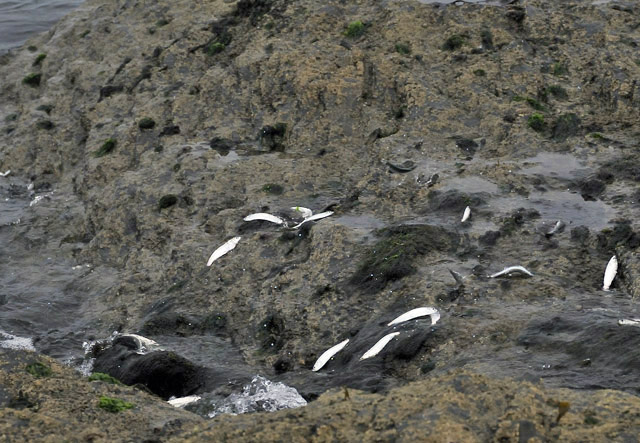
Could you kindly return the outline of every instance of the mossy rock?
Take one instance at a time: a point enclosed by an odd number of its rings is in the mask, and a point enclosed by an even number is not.
[[[47,55],[44,53],[40,53],[35,59],[32,65],[33,66],[35,67],[41,65],[42,61],[46,58]]]
[[[153,129],[156,125],[155,121],[151,118],[146,117],[141,119],[138,123],[138,127],[143,130],[149,129]]]
[[[40,84],[42,76],[40,73],[31,73],[24,77],[22,81],[23,84],[33,87],[38,87]]]
[[[287,127],[286,123],[279,122],[272,126],[268,125],[263,127],[260,131],[259,137],[262,145],[270,151],[275,151],[282,152],[285,150],[284,139],[286,133]]]
[[[553,131],[552,135],[554,139],[562,141],[570,137],[579,134],[581,122],[578,116],[574,113],[568,113],[559,116],[554,124]]]
[[[568,94],[566,90],[566,89],[561,86],[557,85],[552,85],[548,87],[545,90],[559,100],[564,100],[568,99]]]
[[[50,130],[54,128],[54,124],[49,120],[41,120],[36,123],[36,127],[39,129],[44,130]]]
[[[108,138],[103,144],[98,151],[97,150],[94,154],[95,157],[99,158],[111,153],[115,148],[117,144],[116,140],[112,138]]]
[[[265,184],[262,188],[263,191],[269,194],[276,195],[281,195],[284,191],[284,189],[282,185],[271,183],[267,184]]]
[[[39,362],[36,362],[29,364],[25,367],[26,372],[37,378],[42,378],[51,376],[53,372],[49,365]]]
[[[478,77],[485,77],[486,75],[486,71],[482,69],[477,69],[473,71],[474,75]]]
[[[457,248],[459,241],[459,236],[441,227],[429,225],[403,225],[376,231],[380,238],[377,243],[366,252],[355,273],[350,280],[350,284],[366,291],[377,291],[383,289],[388,282],[401,279],[416,272],[414,262],[419,256],[423,256],[432,251],[451,252]]]
[[[50,104],[42,104],[35,109],[38,111],[42,111],[47,113],[48,114],[52,113],[51,112],[54,108],[54,106]]]
[[[443,44],[442,47],[443,50],[452,51],[456,50],[460,48],[464,45],[466,40],[464,36],[457,34],[455,34],[448,37]]]
[[[17,113],[13,113],[8,115],[5,117],[5,122],[12,122],[17,120],[18,119],[18,115]]]
[[[115,378],[107,374],[98,372],[94,372],[96,373],[92,373],[88,378],[88,381],[92,382],[93,381],[99,381],[111,384],[121,384],[121,382]]]
[[[540,113],[535,113],[528,117],[527,123],[530,128],[537,132],[541,132],[545,130],[546,126],[546,121],[545,123],[544,116]]]
[[[226,49],[226,45],[224,43],[218,42],[213,42],[208,45],[207,44],[206,51],[207,55],[212,56],[222,52]]]
[[[124,411],[133,408],[134,406],[133,404],[119,399],[105,396],[101,396],[98,403],[98,407],[107,411],[111,413],[116,413]]]
[[[357,20],[349,23],[344,33],[344,35],[350,38],[356,38],[364,34],[365,30],[365,25],[361,21]]]
[[[178,198],[176,195],[172,194],[162,196],[159,200],[158,205],[159,210],[165,209],[170,207],[174,205],[178,202]]]
[[[411,49],[409,45],[406,43],[397,43],[395,46],[396,53],[397,52],[402,55],[408,55],[411,53]]]
[[[562,76],[568,74],[568,68],[566,64],[559,62],[555,62],[551,69],[551,73],[556,76]]]

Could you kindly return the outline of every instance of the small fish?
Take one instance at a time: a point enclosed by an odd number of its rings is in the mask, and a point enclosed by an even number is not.
[[[390,326],[408,321],[417,318],[425,316],[431,316],[431,324],[435,325],[440,318],[439,310],[431,307],[421,307],[409,311],[399,316],[389,323],[387,326]]]
[[[300,227],[305,223],[312,221],[314,221],[331,216],[334,212],[332,211],[327,211],[312,216],[304,219],[302,222],[292,228],[292,229],[296,229]]]
[[[27,190],[31,191],[31,189],[32,191],[34,187],[34,183],[30,183],[27,187]]]
[[[489,278],[495,278],[507,275],[507,276],[511,274],[512,273],[518,273],[531,277],[535,275],[522,266],[510,266],[497,273],[490,275]]]
[[[238,236],[231,239],[215,250],[210,257],[207,263],[207,266],[211,266],[214,261],[226,254],[235,248],[239,241],[242,238]]]
[[[401,333],[399,332],[395,332],[386,335],[382,338],[370,349],[359,359],[364,360],[375,356],[395,337]]]
[[[315,363],[312,370],[313,372],[320,370],[332,357],[343,349],[348,343],[350,339],[347,339],[330,348],[321,355]]]
[[[618,262],[616,257],[614,254],[609,261],[606,268],[603,281],[603,291],[609,291],[612,283],[616,276],[618,268]]]
[[[196,395],[193,395],[189,396],[169,399],[167,402],[173,406],[178,408],[182,408],[201,399],[201,397]]]
[[[639,318],[635,318],[633,319],[624,319],[618,320],[618,325],[623,326],[633,326],[640,327],[640,320]]]
[[[559,220],[554,224],[556,225],[544,235],[548,238],[554,235],[563,231],[565,227],[565,223],[563,221]]]
[[[247,221],[253,221],[255,220],[266,221],[277,224],[284,224],[285,222],[284,220],[276,216],[266,213],[255,213],[247,216],[242,220]]]
[[[467,206],[464,211],[461,221],[463,223],[469,219],[471,215],[471,210],[469,206]]]
[[[9,175],[11,171],[12,170],[7,170],[6,172],[2,173],[0,171],[0,176],[5,177]]]
[[[134,339],[137,343],[138,345],[138,349],[146,348],[148,349],[154,347],[159,347],[158,343],[151,339],[135,334],[123,334],[122,337],[130,337]]]
[[[464,286],[464,277],[459,273],[450,269],[448,269],[450,273],[456,282],[460,286]]]
[[[312,216],[314,212],[310,209],[303,207],[297,206],[295,207],[291,207],[290,209],[296,212],[301,214],[304,219],[306,219]]]

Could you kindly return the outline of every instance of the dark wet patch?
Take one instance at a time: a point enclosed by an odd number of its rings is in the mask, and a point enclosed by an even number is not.
[[[161,197],[158,202],[158,209],[160,210],[168,208],[175,205],[178,201],[178,197],[176,195],[172,194],[168,194]]]
[[[599,174],[606,174],[615,177],[615,179],[625,179],[640,182],[640,164],[636,156],[626,156],[612,160],[604,164],[599,170]]]
[[[486,202],[484,195],[482,193],[468,194],[460,192],[454,189],[445,192],[439,191],[433,191],[428,194],[428,207],[423,212],[440,211],[453,212],[462,214],[462,211],[468,206],[478,207],[483,206]]]
[[[615,223],[613,228],[604,228],[597,236],[597,248],[603,252],[609,253],[615,250],[616,246],[623,246],[624,248],[633,250],[640,246],[640,237],[632,228],[629,221],[623,220]]]
[[[459,242],[459,236],[440,227],[429,225],[403,225],[389,228],[378,231],[379,241],[366,252],[355,273],[348,283],[363,290],[376,291],[385,287],[388,282],[398,280],[414,273],[416,269],[413,263],[419,257],[427,254],[432,251],[449,252],[455,250]]]
[[[582,244],[586,244],[589,238],[590,234],[589,228],[585,226],[579,226],[572,229],[570,237],[571,241]]]
[[[274,353],[279,351],[284,344],[284,338],[285,324],[283,319],[278,315],[274,313],[269,314],[256,325],[255,339],[257,340],[260,351],[267,353]]]
[[[218,137],[215,137],[210,141],[209,145],[212,149],[218,152],[221,156],[225,156],[229,154],[229,152],[235,148],[235,143],[228,139]]]
[[[556,120],[553,127],[552,133],[552,137],[557,140],[563,141],[572,136],[579,135],[580,129],[581,121],[577,115],[573,113],[567,113],[559,116]]]
[[[465,138],[456,138],[456,145],[462,152],[471,157],[473,157],[480,145],[475,141],[471,139]]]
[[[28,394],[26,394],[22,391],[19,391],[18,395],[11,397],[6,405],[9,408],[16,409],[20,410],[33,408],[38,406],[38,403],[30,398]]]
[[[581,195],[585,201],[594,201],[604,192],[606,188],[606,184],[602,181],[595,178],[587,178],[580,182],[579,186]]]
[[[526,222],[540,217],[540,213],[536,209],[531,209],[519,208],[508,216],[503,219],[501,229],[500,227],[500,232],[505,235],[509,235],[513,234],[517,230],[521,228]]]
[[[116,84],[118,85],[107,85],[101,88],[100,89],[100,94],[98,102],[102,101],[105,98],[111,97],[112,95],[123,92],[124,90],[124,86],[120,84]]]
[[[259,137],[262,147],[267,149],[269,151],[275,151],[282,152],[285,150],[284,139],[286,133],[287,125],[284,123],[278,123],[273,126],[268,125],[262,128],[259,134]]]
[[[484,246],[493,246],[495,245],[497,241],[501,236],[502,235],[500,231],[488,231],[478,238],[479,243]]]
[[[180,134],[180,127],[176,125],[171,124],[166,126],[165,126],[160,133],[159,136],[170,136]]]

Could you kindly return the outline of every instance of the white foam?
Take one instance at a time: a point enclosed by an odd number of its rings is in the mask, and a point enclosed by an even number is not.
[[[25,350],[34,351],[36,350],[33,344],[33,339],[28,337],[20,337],[0,331],[0,348],[19,350]]]

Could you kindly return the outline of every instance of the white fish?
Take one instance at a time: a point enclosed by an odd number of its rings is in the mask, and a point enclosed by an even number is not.
[[[559,220],[555,223],[554,227],[545,234],[546,237],[550,237],[557,233],[562,232],[565,226],[565,223],[560,220]]]
[[[193,395],[189,396],[176,398],[172,398],[167,401],[170,404],[175,407],[182,408],[189,404],[197,401],[201,399],[201,397],[196,395]]]
[[[603,281],[603,291],[609,291],[611,285],[613,281],[616,276],[618,268],[618,262],[615,254],[609,261],[606,268]]]
[[[530,277],[535,276],[532,273],[522,266],[511,266],[506,268],[501,271],[496,273],[489,276],[491,278],[495,278],[513,273],[520,273]]]
[[[312,216],[314,212],[310,209],[303,207],[297,206],[295,207],[291,207],[290,209],[294,211],[299,213],[306,219]]]
[[[469,219],[471,215],[471,210],[469,206],[467,206],[464,211],[463,218],[462,216],[461,222],[463,223]]]
[[[211,266],[214,261],[226,254],[235,248],[239,241],[240,241],[241,237],[237,236],[239,237],[234,237],[215,250],[210,257],[207,263],[207,266]]]
[[[396,336],[400,334],[400,332],[395,332],[386,335],[382,338],[370,349],[359,359],[362,360],[367,359],[375,356]]]
[[[276,216],[266,213],[257,213],[246,216],[243,220],[248,222],[249,221],[259,220],[266,221],[277,224],[285,224],[284,220]]]
[[[343,349],[348,343],[350,339],[347,339],[330,348],[321,355],[315,363],[313,367],[312,371],[317,371],[321,369],[332,357]]]
[[[321,219],[331,216],[334,212],[332,211],[327,211],[312,216],[304,219],[302,222],[292,228],[292,229],[296,229],[303,225],[304,223]]]
[[[640,327],[640,319],[636,318],[632,319],[624,319],[618,320],[618,325],[624,326],[622,325],[635,326]]]
[[[27,190],[31,191],[31,189],[32,191],[34,187],[34,183],[30,183],[27,187]]]
[[[139,351],[151,350],[151,349],[159,347],[159,344],[153,340],[136,334],[123,334],[122,337],[130,337],[137,341]]]
[[[390,326],[401,323],[411,320],[415,318],[426,316],[431,316],[431,324],[435,325],[440,318],[440,315],[438,310],[432,307],[421,307],[409,311],[399,316],[389,323],[388,326]]]
[[[0,176],[6,177],[7,176],[10,174],[11,170],[7,170],[7,171],[3,173],[1,172],[0,171]]]
[[[464,286],[464,277],[460,274],[457,272],[450,269],[448,269],[450,273],[456,282],[460,286]]]

